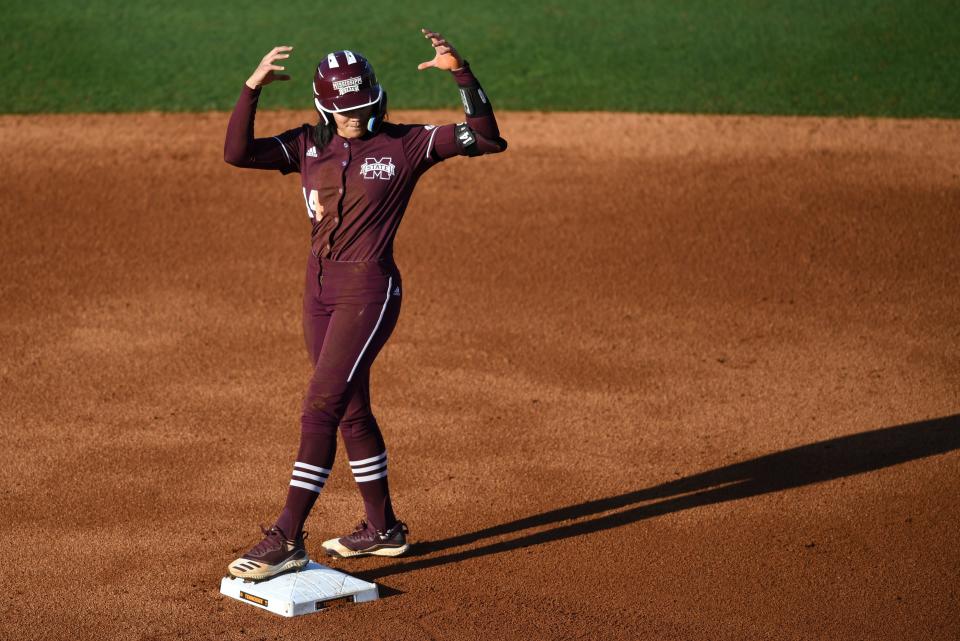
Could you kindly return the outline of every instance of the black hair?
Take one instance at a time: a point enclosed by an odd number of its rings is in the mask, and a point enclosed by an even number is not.
[[[323,150],[333,137],[336,132],[336,124],[332,114],[326,114],[326,124],[322,115],[313,129],[313,137],[314,143],[318,151]],[[373,130],[374,133],[378,130],[384,121],[387,115],[387,95],[386,91],[382,91],[380,100],[376,105],[376,109],[372,115],[376,118],[376,123]]]

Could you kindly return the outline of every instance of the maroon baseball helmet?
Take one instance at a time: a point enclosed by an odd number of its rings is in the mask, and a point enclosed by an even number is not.
[[[346,50],[329,53],[318,65],[314,77],[313,86],[315,106],[326,123],[327,114],[341,112],[379,103],[383,96],[383,91],[377,80],[374,70],[366,58],[360,54]]]

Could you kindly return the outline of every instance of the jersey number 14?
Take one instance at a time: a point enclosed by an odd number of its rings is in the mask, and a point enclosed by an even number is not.
[[[324,208],[319,204],[318,190],[310,190],[309,196],[305,187],[302,190],[304,199],[306,206],[308,218],[309,218],[318,222],[322,219]]]

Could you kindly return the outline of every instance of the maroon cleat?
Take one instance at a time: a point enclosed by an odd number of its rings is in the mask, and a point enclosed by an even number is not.
[[[343,558],[368,555],[387,556],[393,557],[403,555],[409,548],[406,538],[409,530],[404,523],[399,521],[392,527],[385,532],[377,531],[365,521],[361,521],[352,534],[336,539],[331,539],[322,543],[322,547],[329,556]]]
[[[307,564],[309,560],[304,544],[306,533],[302,533],[296,540],[288,540],[277,526],[267,529],[260,526],[265,538],[244,555],[231,563],[228,569],[231,575],[240,578],[252,580],[263,580],[290,569],[300,568]]]

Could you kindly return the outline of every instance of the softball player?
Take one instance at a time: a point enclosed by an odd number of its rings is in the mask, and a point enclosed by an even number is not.
[[[228,124],[223,158],[233,166],[300,173],[305,209],[312,227],[303,306],[304,339],[314,370],[302,404],[300,444],[282,511],[272,528],[262,528],[264,539],[228,567],[233,576],[259,580],[308,563],[303,526],[330,473],[335,456],[338,428],[343,437],[353,475],[363,499],[366,516],[353,533],[323,542],[325,553],[340,557],[367,555],[398,556],[408,550],[406,525],[394,515],[387,479],[387,454],[382,434],[370,406],[369,375],[371,365],[396,325],[401,305],[402,281],[391,252],[395,235],[418,178],[439,161],[458,155],[473,156],[505,150],[490,103],[467,63],[440,34],[423,29],[434,48],[434,58],[417,67],[449,70],[457,83],[467,120],[457,125],[403,125],[386,122],[387,96],[368,61],[359,53],[346,50],[331,52],[319,62],[313,80],[314,103],[320,120],[267,138],[254,138],[254,115],[262,87],[275,80],[289,80],[280,62],[289,57],[293,47],[279,46],[269,52],[246,82]]]

